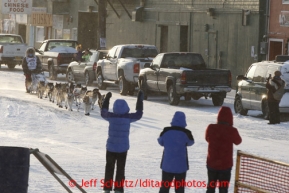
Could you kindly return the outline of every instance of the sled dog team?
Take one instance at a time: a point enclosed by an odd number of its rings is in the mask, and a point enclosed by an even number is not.
[[[36,92],[38,96],[38,98],[42,99],[43,97],[47,98],[61,108],[63,108],[63,106],[71,112],[74,100],[77,108],[77,111],[79,111],[81,104],[82,103],[83,103],[85,115],[90,115],[91,110],[93,110],[96,102],[98,98],[98,104],[100,108],[101,106],[103,97],[100,93],[98,88],[94,88],[93,90],[88,90],[86,86],[81,86],[81,84],[65,83],[55,83],[49,82],[46,84],[41,81],[40,81],[37,86],[37,90]]]

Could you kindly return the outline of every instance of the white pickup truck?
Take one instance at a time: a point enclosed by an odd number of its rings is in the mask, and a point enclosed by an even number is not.
[[[117,45],[112,48],[108,52],[107,56],[103,59],[102,59],[97,62],[96,75],[96,82],[98,85],[99,89],[106,89],[107,84],[119,84],[120,95],[133,95],[136,87],[138,86],[138,78],[140,69],[143,69],[145,64],[151,64],[152,60],[158,53],[157,47],[153,45],[139,44],[125,44],[123,45]]]
[[[20,35],[12,34],[0,34],[0,67],[1,69],[1,64],[3,64],[7,65],[9,69],[14,69],[17,64],[20,65],[21,65],[23,58],[24,58],[27,47],[27,44],[24,43],[22,38]]]

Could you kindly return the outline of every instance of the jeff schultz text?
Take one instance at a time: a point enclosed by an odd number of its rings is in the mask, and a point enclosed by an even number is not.
[[[112,186],[117,187],[121,186],[127,188],[141,187],[146,188],[160,188],[162,185],[166,187],[174,187],[178,188],[182,186],[189,187],[200,188],[204,188],[208,185],[206,185],[206,181],[191,180],[183,181],[175,181],[173,180],[172,182],[166,181],[161,181],[149,179],[143,179],[129,180],[115,181],[111,180],[106,182],[102,179],[98,181],[98,179],[90,179],[88,180],[82,179],[80,186],[83,187],[98,187],[99,185],[103,188],[104,187],[110,187]],[[76,185],[76,181],[72,180],[69,181],[69,186],[71,187],[75,187]]]

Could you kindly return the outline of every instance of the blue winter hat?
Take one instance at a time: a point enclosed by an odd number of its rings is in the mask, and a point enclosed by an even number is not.
[[[187,126],[186,121],[186,117],[184,113],[180,111],[176,111],[172,120],[171,125],[172,126],[176,126],[185,128]]]

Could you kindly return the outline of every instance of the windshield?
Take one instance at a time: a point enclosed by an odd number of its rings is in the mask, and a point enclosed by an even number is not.
[[[172,53],[168,54],[165,54],[162,62],[161,67],[168,68],[180,68],[180,67],[192,69],[204,69],[205,67],[205,63],[201,55],[200,54],[190,53]]]
[[[14,44],[23,43],[21,38],[18,36],[4,35],[6,36],[0,36],[0,43],[7,43]]]
[[[131,57],[136,58],[147,58],[149,57],[154,58],[158,53],[156,49],[157,48],[149,47],[136,47],[132,48],[130,47],[128,48],[124,48],[122,53],[121,58]]]
[[[77,42],[73,41],[50,41],[48,45],[47,50],[49,50],[59,47],[70,47],[75,49],[77,45]]]

